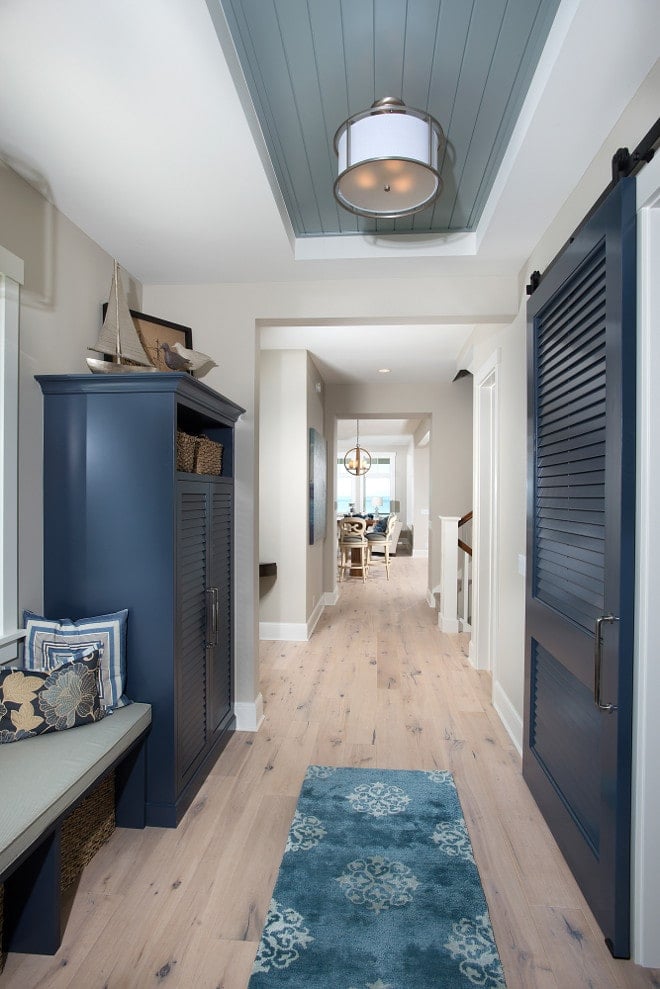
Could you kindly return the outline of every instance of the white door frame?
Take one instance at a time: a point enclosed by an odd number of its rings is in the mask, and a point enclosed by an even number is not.
[[[497,655],[498,594],[497,581],[499,555],[498,524],[499,406],[499,376],[500,352],[497,348],[474,374],[474,399],[473,554],[473,632],[470,644],[470,660],[477,669],[489,670],[496,683]]]
[[[660,885],[657,880],[660,873],[660,789],[658,785],[657,758],[660,751],[660,669],[657,659],[660,642],[660,615],[657,608],[660,595],[660,527],[657,520],[660,483],[660,391],[657,384],[660,376],[660,343],[657,332],[660,321],[660,287],[657,276],[660,265],[660,155],[637,175],[638,236],[637,475],[636,540],[636,592],[632,798],[632,885],[631,889],[632,955],[637,964],[653,968],[660,968]]]

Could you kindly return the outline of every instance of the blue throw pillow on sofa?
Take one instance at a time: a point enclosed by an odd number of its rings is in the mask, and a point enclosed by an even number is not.
[[[386,532],[389,516],[384,516],[375,523],[373,527],[373,532],[378,533],[384,534]]]
[[[66,619],[50,620],[28,611],[23,614],[26,631],[24,665],[27,670],[52,670],[70,659],[71,650],[100,645],[101,651],[100,663],[102,691],[102,704],[105,710],[127,705],[131,701],[124,695],[126,668],[126,634],[128,609],[116,613],[75,620]]]

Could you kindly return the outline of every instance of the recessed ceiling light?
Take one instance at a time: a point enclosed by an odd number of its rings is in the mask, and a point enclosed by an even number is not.
[[[383,374],[390,373],[391,369],[389,368],[387,368],[383,367],[385,368],[379,368],[377,372]]]

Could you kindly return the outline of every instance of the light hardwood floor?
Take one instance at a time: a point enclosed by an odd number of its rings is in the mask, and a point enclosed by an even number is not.
[[[660,973],[611,959],[592,916],[522,780],[518,756],[491,705],[489,676],[472,669],[466,658],[466,637],[441,635],[424,598],[426,561],[396,556],[388,582],[383,569],[373,568],[366,584],[356,577],[339,584],[340,603],[326,610],[309,643],[262,642],[262,688],[267,720],[257,734],[235,734],[178,830],[117,831],[85,871],[77,888],[61,950],[52,958],[10,955],[0,982],[2,989],[190,987],[197,989],[245,989],[302,779],[308,764],[452,770],[475,851],[509,988],[569,989],[660,986]]]

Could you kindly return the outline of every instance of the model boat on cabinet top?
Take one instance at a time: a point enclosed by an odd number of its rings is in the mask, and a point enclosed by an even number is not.
[[[87,357],[87,365],[93,373],[141,373],[158,371],[145,351],[132,318],[120,279],[118,264],[115,260],[111,286],[105,316],[99,337],[95,345],[87,349],[106,355],[112,355],[112,360]]]

